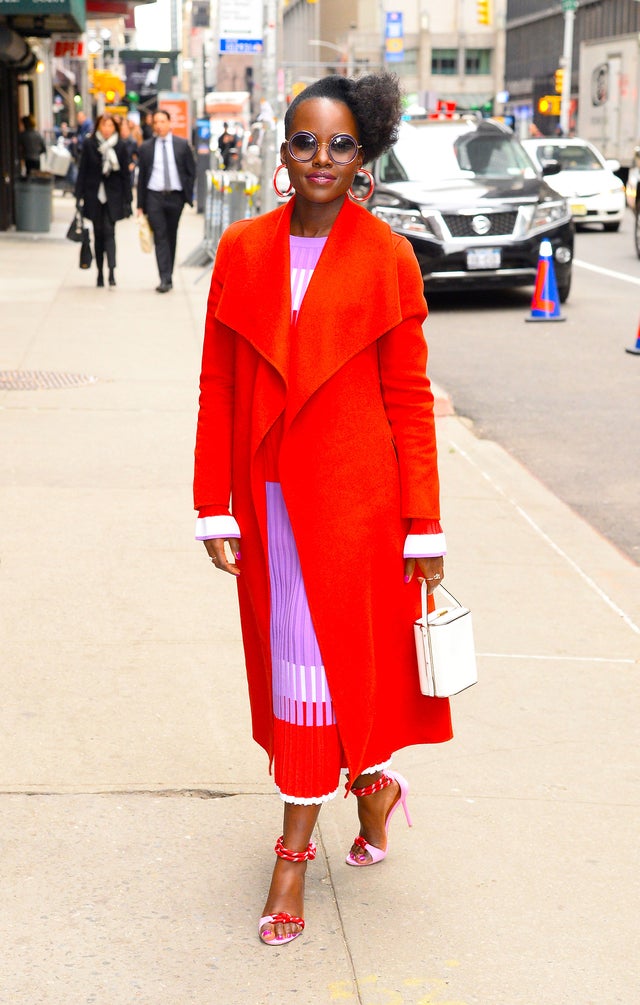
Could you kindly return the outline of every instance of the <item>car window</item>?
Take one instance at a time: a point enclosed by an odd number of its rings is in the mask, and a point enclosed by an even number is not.
[[[451,125],[403,126],[393,152],[398,166],[393,166],[390,160],[385,162],[385,169],[402,171],[401,175],[393,178],[380,175],[381,181],[418,180],[430,183],[436,180],[470,178],[475,175],[501,177],[524,176],[530,178],[535,177],[535,171],[528,156],[515,138],[496,130],[476,129],[474,125],[458,123]]]
[[[563,170],[602,170],[602,165],[591,149],[587,146],[552,144],[539,145],[535,151],[538,160],[541,164],[549,160],[555,160],[559,161]]]
[[[522,174],[528,167],[528,160],[518,145],[507,137],[499,135],[495,136],[478,135],[460,137],[455,145],[456,155],[460,166],[463,170],[472,172],[476,175],[498,177],[517,175]]]
[[[396,156],[390,151],[381,156],[379,163],[379,177],[382,182],[391,183],[407,180],[407,176]]]

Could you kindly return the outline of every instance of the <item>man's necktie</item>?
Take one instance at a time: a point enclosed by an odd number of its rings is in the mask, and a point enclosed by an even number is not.
[[[171,188],[167,148],[167,139],[163,139],[162,142],[163,169],[164,177],[164,190],[168,192]]]

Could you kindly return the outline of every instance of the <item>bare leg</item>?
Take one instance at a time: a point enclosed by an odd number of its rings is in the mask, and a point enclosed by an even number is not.
[[[271,915],[283,912],[299,917],[304,917],[304,884],[307,862],[292,862],[276,858],[269,892],[262,915]],[[321,804],[303,805],[284,803],[283,842],[287,849],[300,852],[306,850],[308,845],[321,808]],[[300,927],[294,924],[266,924],[262,926],[262,933],[271,932],[266,941],[278,941],[279,937],[297,932]]]
[[[387,839],[385,825],[389,812],[400,796],[400,785],[394,780],[392,784],[371,795],[357,798],[358,815],[360,824],[360,835],[369,844],[384,851],[387,845]],[[354,787],[359,788],[371,785],[381,777],[382,771],[360,775],[354,782]],[[357,858],[365,857],[370,860],[371,856],[359,846],[354,844],[350,853]]]

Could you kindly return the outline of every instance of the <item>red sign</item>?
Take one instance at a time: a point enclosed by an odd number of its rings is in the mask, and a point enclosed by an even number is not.
[[[55,39],[53,49],[53,55],[58,58],[66,56],[73,58],[83,58],[85,54],[85,45],[82,39],[73,38],[75,39]]]
[[[171,120],[171,130],[174,134],[191,141],[190,128],[190,120],[189,95],[180,93],[161,91],[158,95],[158,108],[165,110],[170,114]]]

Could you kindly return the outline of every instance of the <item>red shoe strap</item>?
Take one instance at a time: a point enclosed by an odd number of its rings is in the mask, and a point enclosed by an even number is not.
[[[296,924],[303,930],[306,924],[302,918],[288,914],[288,913],[283,912],[272,916],[270,924]]]
[[[292,862],[312,861],[316,856],[316,845],[312,842],[309,843],[305,851],[300,852],[292,851],[284,846],[283,840],[283,836],[280,836],[277,841],[274,850],[277,856],[282,859]]]
[[[360,788],[352,788],[351,791],[355,796],[359,798],[371,795],[387,787],[393,782],[393,778],[383,773],[377,781],[368,786]]]

